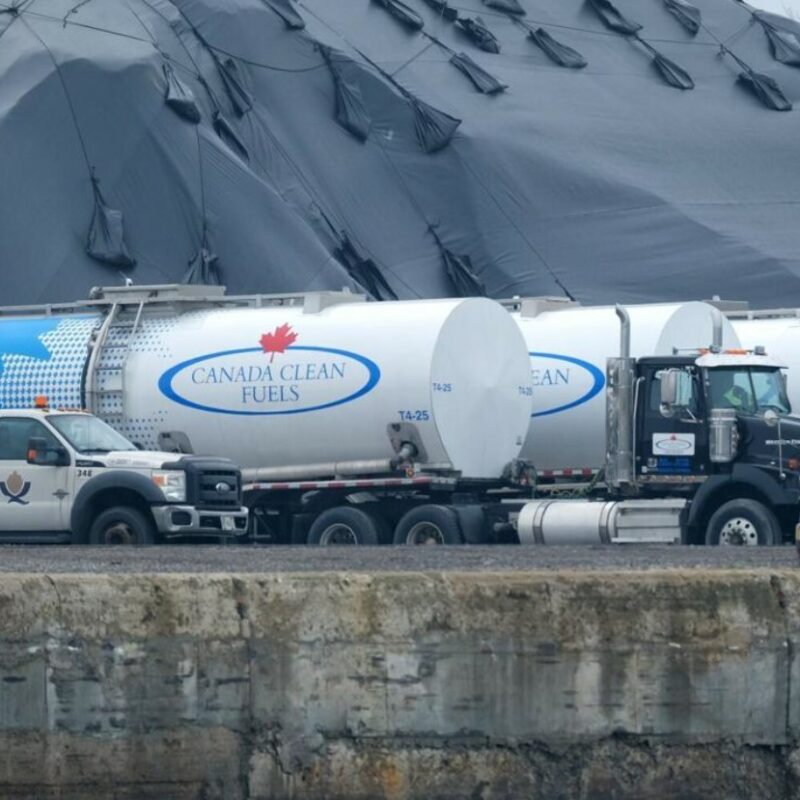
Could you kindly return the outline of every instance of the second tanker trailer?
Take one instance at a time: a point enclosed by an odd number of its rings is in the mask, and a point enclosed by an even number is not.
[[[681,538],[688,543],[773,544],[794,535],[800,496],[800,454],[792,443],[800,440],[800,419],[792,417],[780,373],[781,361],[767,356],[762,348],[742,349],[730,323],[709,303],[584,308],[558,300],[520,299],[506,303],[526,339],[531,359],[534,408],[522,456],[533,461],[551,496],[556,498],[575,478],[590,482],[585,491],[598,502],[544,500],[526,505],[516,526],[521,540],[592,541],[598,537],[592,528],[614,527],[620,541],[629,522],[622,518],[619,498],[628,498],[629,516],[641,528],[657,498],[666,504],[651,522],[658,529],[671,497],[679,505]],[[654,538],[641,529],[633,538]]]

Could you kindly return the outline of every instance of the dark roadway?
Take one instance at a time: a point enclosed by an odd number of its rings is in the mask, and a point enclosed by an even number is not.
[[[379,571],[487,571],[586,570],[721,569],[800,569],[800,560],[794,547],[750,548],[721,548],[654,545],[538,546],[386,547],[332,548],[244,546],[232,544],[223,546],[203,546],[195,545],[105,548],[80,546],[0,546],[0,571],[18,573],[256,573],[332,571],[370,572]]]

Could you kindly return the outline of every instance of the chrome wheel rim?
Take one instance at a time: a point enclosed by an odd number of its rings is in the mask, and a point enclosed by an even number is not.
[[[444,545],[445,542],[442,530],[432,522],[423,521],[417,523],[410,528],[406,538],[406,543],[410,545]]]
[[[129,524],[121,521],[113,523],[107,527],[103,533],[102,542],[107,545],[128,545],[135,544],[137,540],[135,533]]]
[[[322,533],[320,537],[320,545],[325,546],[350,545],[358,545],[358,539],[354,529],[343,523],[336,523],[327,527]]]
[[[726,521],[721,530],[719,540],[720,545],[729,546],[758,546],[758,532],[756,527],[749,519],[742,517],[735,517]]]

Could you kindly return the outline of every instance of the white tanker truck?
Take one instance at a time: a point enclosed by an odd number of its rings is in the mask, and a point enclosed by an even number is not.
[[[87,408],[140,446],[175,452],[229,456],[242,466],[245,504],[251,509],[253,538],[259,541],[320,544],[520,541],[689,541],[772,544],[796,523],[800,490],[795,469],[767,439],[779,440],[796,423],[756,405],[752,415],[733,411],[724,396],[725,385],[757,379],[782,391],[778,364],[763,355],[721,352],[736,339],[719,315],[712,334],[712,309],[701,304],[640,309],[531,310],[523,300],[511,315],[498,304],[483,298],[372,303],[349,293],[228,297],[220,287],[135,286],[97,289],[86,302],[0,310],[0,408],[24,407],[41,393],[55,406]],[[530,463],[518,456],[522,453],[539,464],[543,482],[586,476],[582,500],[554,500],[556,484],[540,486],[547,496],[536,500]],[[619,316],[624,319],[621,357],[604,360],[619,350]]]
[[[253,512],[256,540],[318,544],[481,540],[486,535],[484,509],[508,498],[531,496],[525,466],[516,460],[528,428],[532,388],[526,347],[516,326],[500,304],[481,298],[372,304],[350,293],[227,297],[221,287],[136,286],[95,290],[90,301],[35,308],[13,308],[0,310],[0,408],[28,406],[35,395],[46,394],[52,406],[86,408],[143,448],[198,454],[232,454],[242,469],[245,503]]]

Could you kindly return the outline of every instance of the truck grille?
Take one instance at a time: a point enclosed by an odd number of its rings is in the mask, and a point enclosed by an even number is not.
[[[197,508],[212,508],[216,509],[239,508],[241,504],[241,489],[239,472],[235,470],[200,470],[198,478]],[[226,491],[224,487],[228,487]]]

